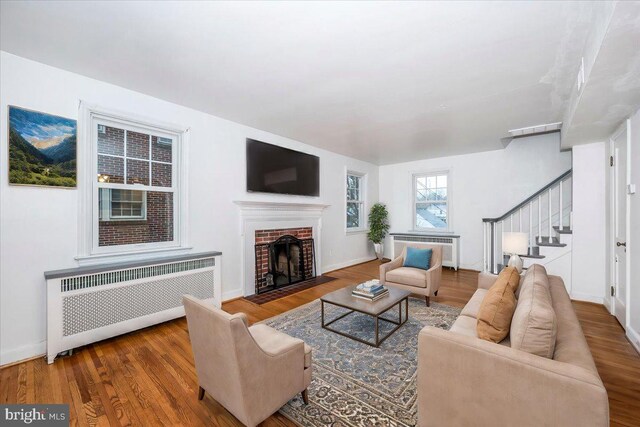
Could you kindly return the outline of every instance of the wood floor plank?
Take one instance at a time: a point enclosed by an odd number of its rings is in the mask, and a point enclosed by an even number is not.
[[[41,358],[0,369],[0,403],[70,403],[71,426],[131,425],[136,426],[188,426],[203,425],[225,427],[242,427],[241,423],[207,394],[201,402],[196,397],[198,383],[191,350],[186,319],[182,318],[77,349],[72,356],[63,357],[50,366]],[[581,324],[599,372],[609,394],[611,426],[627,427],[640,425],[640,356],[626,339],[622,328],[602,305],[574,301],[574,308]],[[224,304],[223,308],[230,313],[245,312],[252,324],[308,303],[331,291],[377,277],[380,263],[376,260],[328,273],[335,280],[259,306],[242,298]],[[433,301],[462,308],[477,289],[477,271],[444,269],[440,291]],[[261,427],[286,427],[294,425],[285,417],[277,413],[263,423]]]
[[[5,404],[17,403],[17,397],[16,395],[18,387],[18,365],[12,365],[14,366],[9,366],[0,370],[0,403]]]
[[[18,381],[17,398],[16,402],[22,404],[27,403],[27,391],[28,387],[27,380],[27,370],[30,365],[29,363],[18,365],[18,375],[17,379]]]

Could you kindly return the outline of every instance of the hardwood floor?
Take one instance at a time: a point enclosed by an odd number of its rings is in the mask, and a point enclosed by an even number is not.
[[[72,356],[63,357],[50,366],[41,358],[7,367],[0,370],[0,403],[70,403],[71,426],[160,425],[185,425],[242,426],[235,418],[207,395],[202,401],[197,400],[198,387],[188,335],[186,322],[183,318],[78,349]],[[580,320],[601,376],[609,393],[611,426],[640,426],[640,357],[626,340],[622,328],[602,306],[588,303],[575,302],[574,307]],[[263,320],[311,301],[330,291],[377,276],[379,261],[373,261],[330,273],[336,280],[260,306],[243,299],[234,300],[224,304],[224,309],[233,313],[241,311],[247,313],[251,322]],[[434,301],[459,307],[463,307],[476,289],[477,272],[444,270],[442,287]],[[278,413],[264,422],[262,426],[291,426],[291,422]]]

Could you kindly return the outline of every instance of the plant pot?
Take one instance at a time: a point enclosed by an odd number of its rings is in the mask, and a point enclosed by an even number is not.
[[[381,243],[374,243],[374,248],[376,255],[379,260],[382,260],[384,256],[384,245]]]

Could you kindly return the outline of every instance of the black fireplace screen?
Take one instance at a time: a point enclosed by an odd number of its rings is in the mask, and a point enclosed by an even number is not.
[[[255,244],[256,294],[298,283],[315,277],[315,267],[314,242],[313,238],[299,239],[291,235],[285,235],[270,243]]]

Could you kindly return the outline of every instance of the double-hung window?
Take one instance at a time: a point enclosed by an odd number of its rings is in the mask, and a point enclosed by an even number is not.
[[[449,176],[449,172],[437,172],[439,173],[419,174],[413,175],[413,206],[414,228],[417,230],[426,230],[449,231],[450,227],[450,216],[448,186]]]
[[[355,231],[365,229],[365,176],[362,174],[354,172],[347,172],[346,179],[346,227],[347,231]]]
[[[180,201],[178,163],[181,134],[162,128],[123,119],[96,114],[91,116],[92,165],[94,172],[92,195],[92,254],[115,253],[176,247],[180,245],[179,208]]]

